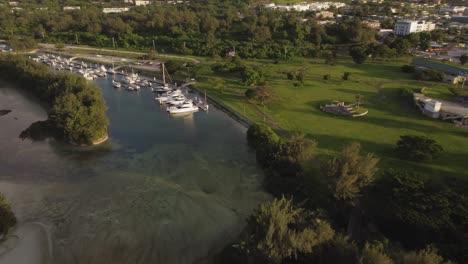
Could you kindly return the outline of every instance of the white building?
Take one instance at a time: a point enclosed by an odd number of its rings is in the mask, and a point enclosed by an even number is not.
[[[324,19],[331,18],[335,17],[334,16],[334,13],[329,11],[320,11],[315,14],[316,17]]]
[[[63,9],[64,11],[79,10],[82,8],[79,6],[64,6]]]
[[[314,3],[310,3],[310,9],[316,11],[326,10],[330,8],[331,6],[335,6],[336,8],[340,8],[345,6],[346,4],[339,2],[312,2]]]
[[[421,32],[426,31],[431,31],[435,29],[435,24],[431,22],[427,22],[422,20],[421,21],[415,20],[401,20],[395,23],[394,32],[397,35],[407,35],[413,33]]]
[[[345,4],[344,3],[336,2],[314,2],[310,3],[302,2],[304,3],[300,3],[289,5],[277,5],[273,3],[265,4],[264,7],[270,9],[275,9],[285,11],[289,11],[293,10],[302,12],[305,11],[317,11],[326,10],[330,8],[331,6],[335,6],[336,8],[340,8],[345,6]]]
[[[134,3],[136,6],[140,6],[149,5],[150,3],[150,1],[147,1],[135,0]]]
[[[151,1],[147,0],[124,0],[124,3],[136,5],[134,6],[142,6],[147,5],[151,3]]]
[[[103,13],[117,13],[126,12],[130,10],[130,8],[126,7],[122,8],[103,8]]]
[[[424,109],[423,113],[433,118],[439,118],[442,104],[441,102],[431,99],[425,99],[423,100],[424,104]]]

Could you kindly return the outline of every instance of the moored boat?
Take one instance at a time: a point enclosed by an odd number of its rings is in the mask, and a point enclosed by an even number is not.
[[[194,112],[198,111],[199,108],[191,102],[189,102],[176,106],[167,107],[166,110],[168,112],[171,114],[175,114],[186,113]]]

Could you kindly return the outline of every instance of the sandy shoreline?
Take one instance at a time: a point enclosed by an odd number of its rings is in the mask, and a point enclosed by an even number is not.
[[[50,263],[51,257],[51,246],[47,228],[43,224],[34,222],[32,223],[27,223],[21,224],[8,235],[8,239],[0,244],[0,264],[9,264],[13,263],[18,264],[35,264]]]

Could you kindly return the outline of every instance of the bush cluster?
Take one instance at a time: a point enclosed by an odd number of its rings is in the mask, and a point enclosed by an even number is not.
[[[416,78],[417,80],[428,81],[439,81],[439,82],[443,80],[443,74],[440,72],[434,70],[428,69],[426,69],[416,73]]]

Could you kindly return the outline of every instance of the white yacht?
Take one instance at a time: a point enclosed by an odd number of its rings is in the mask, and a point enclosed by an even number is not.
[[[173,105],[179,105],[186,101],[188,99],[185,96],[181,95],[173,97],[165,102],[168,104]]]
[[[133,84],[130,84],[127,86],[127,90],[132,91],[138,91],[140,90],[140,86],[138,85]]]
[[[179,90],[175,90],[171,92],[169,92],[166,94],[161,95],[155,98],[155,100],[159,101],[160,103],[165,102],[171,100],[176,97],[182,95],[182,92]]]
[[[84,73],[83,76],[86,80],[93,80],[94,79],[93,76],[87,73]]]
[[[189,102],[176,106],[167,107],[166,111],[172,114],[186,113],[198,111],[199,108],[191,102]]]
[[[164,83],[163,85],[159,85],[154,87],[152,87],[152,91],[155,92],[165,92],[172,91],[172,89],[169,85],[168,83]]]
[[[116,88],[121,88],[121,83],[114,80],[112,80],[113,86]]]

